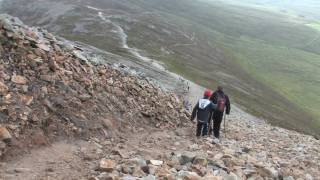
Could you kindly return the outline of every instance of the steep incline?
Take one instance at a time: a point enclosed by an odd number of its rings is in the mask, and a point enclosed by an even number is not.
[[[177,96],[163,91],[157,85],[142,77],[135,76],[125,69],[119,70],[107,65],[92,65],[80,49],[67,42],[60,40],[41,28],[31,28],[24,25],[19,19],[4,15],[0,15],[0,71],[0,88],[1,102],[0,106],[1,128],[5,128],[0,133],[0,140],[7,139],[8,135],[2,134],[8,129],[12,135],[13,145],[12,149],[7,152],[14,155],[17,147],[26,148],[35,144],[45,144],[49,141],[66,136],[88,137],[92,134],[111,138],[118,128],[121,132],[129,128],[149,126],[164,127],[176,127],[182,125],[186,122],[187,114],[183,109],[182,103]],[[1,152],[6,150],[5,145],[1,144]]]

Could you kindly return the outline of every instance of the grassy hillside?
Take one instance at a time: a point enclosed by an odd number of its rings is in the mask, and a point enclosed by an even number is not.
[[[233,62],[237,62],[251,76],[271,88],[276,93],[278,93],[303,110],[313,117],[300,117],[300,120],[306,123],[317,132],[320,126],[320,94],[318,93],[320,89],[320,35],[318,23],[308,21],[283,14],[250,7],[228,5],[221,3],[200,3],[184,0],[186,1],[172,1],[165,3],[162,1],[140,1],[141,6],[145,6],[158,12],[169,21],[180,25],[190,32],[195,32],[198,36],[200,41],[208,41],[208,45],[213,44],[224,50]],[[183,60],[180,58],[167,56],[160,58],[169,64],[173,70],[199,82],[205,85],[209,85],[217,79],[211,77],[207,77],[205,73],[201,74],[201,72],[207,72],[213,75],[210,71],[209,65],[194,67],[193,62],[186,63],[187,57]],[[146,32],[140,30],[134,31],[134,28],[131,35],[134,46],[140,47],[146,49],[154,53],[154,49],[160,49],[155,45],[145,44],[134,38],[137,32]],[[262,98],[264,102],[270,103],[280,111],[280,116],[288,112],[286,107],[282,106],[280,102],[282,99],[267,100]],[[278,112],[267,107],[272,112]],[[272,97],[267,94],[261,96]],[[144,26],[138,25],[139,29]],[[205,38],[200,39],[201,35]]]

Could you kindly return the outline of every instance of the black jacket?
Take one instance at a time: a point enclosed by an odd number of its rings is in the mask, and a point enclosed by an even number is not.
[[[217,107],[215,103],[214,105],[209,99],[202,98],[204,99],[200,99],[193,109],[192,116],[191,115],[191,120],[194,120],[196,116],[198,121],[203,123],[207,123],[209,119],[211,114],[216,108]]]
[[[220,94],[225,96],[226,101],[225,108],[226,108],[225,110],[226,114],[230,114],[230,111],[231,109],[229,97],[225,94],[224,93],[223,91],[216,91],[211,95],[210,100],[211,101],[215,104],[217,104],[218,99],[218,95]]]

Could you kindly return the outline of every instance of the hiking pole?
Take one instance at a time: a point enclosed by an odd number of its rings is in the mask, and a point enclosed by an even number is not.
[[[225,131],[224,135],[225,133],[225,138],[227,138],[226,132],[227,134],[226,123],[226,113],[224,113],[224,133]]]

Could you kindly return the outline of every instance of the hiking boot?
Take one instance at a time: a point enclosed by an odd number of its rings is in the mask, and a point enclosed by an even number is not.
[[[214,138],[212,141],[212,144],[220,144],[220,140],[218,138]]]

